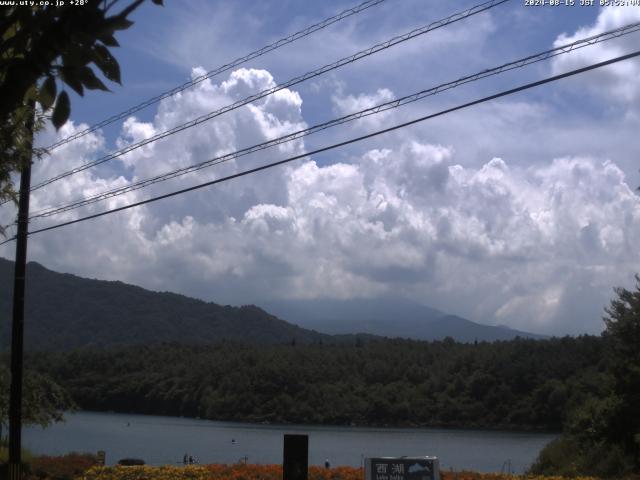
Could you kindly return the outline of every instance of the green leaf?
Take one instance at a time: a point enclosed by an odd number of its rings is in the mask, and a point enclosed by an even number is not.
[[[127,19],[127,18],[118,16],[107,19],[108,25],[109,28],[115,30],[125,30],[132,26],[134,22]]]
[[[107,79],[121,84],[120,68],[117,61],[105,46],[98,44],[94,45],[93,57],[93,61]]]
[[[98,39],[107,46],[114,47],[119,47],[120,45],[113,35],[113,33],[108,33],[110,34],[102,34],[98,35]]]
[[[18,26],[16,22],[12,22],[5,30],[1,38],[3,42],[3,43],[15,36],[18,32]]]
[[[60,70],[62,80],[81,96],[83,96],[84,91],[79,74],[79,70],[77,68],[64,66]]]
[[[68,49],[62,56],[63,64],[68,67],[76,67],[86,65],[90,60],[90,58],[83,49],[85,47],[78,46]]]
[[[29,101],[37,101],[38,99],[38,93],[37,85],[31,85],[25,93],[24,100],[28,102]]]
[[[57,88],[55,78],[51,75],[49,75],[40,88],[38,100],[42,107],[45,111],[49,109],[53,104],[55,100],[57,93]]]
[[[95,90],[97,89],[105,91],[109,91],[108,89],[99,78],[98,78],[90,67],[86,66],[79,69],[79,76],[80,80],[87,89],[91,90]]]
[[[55,107],[52,114],[51,120],[56,129],[58,129],[65,124],[69,117],[70,113],[70,102],[68,94],[64,91],[58,95]]]

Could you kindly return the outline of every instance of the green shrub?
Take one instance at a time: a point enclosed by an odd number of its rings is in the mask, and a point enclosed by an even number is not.
[[[593,444],[587,447],[577,437],[565,435],[551,442],[543,448],[535,462],[530,468],[529,473],[537,475],[548,476],[558,475],[567,477],[586,476],[592,476],[602,478],[628,478],[633,472],[633,460],[620,445],[608,443]]]
[[[577,442],[572,438],[564,436],[554,440],[548,444],[542,449],[533,465],[531,467],[529,472],[536,475],[549,476],[555,475],[572,477],[579,475],[579,465],[580,461],[578,453],[579,449]]]
[[[633,459],[625,450],[622,446],[617,444],[607,443],[606,446],[593,447],[582,454],[583,471],[587,472],[591,475],[604,478],[621,478],[629,476],[633,473],[634,465]]]

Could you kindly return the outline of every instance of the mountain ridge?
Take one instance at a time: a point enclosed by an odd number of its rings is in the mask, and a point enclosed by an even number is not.
[[[483,325],[425,306],[398,299],[355,300],[347,305],[351,310],[339,309],[340,301],[315,303],[316,313],[326,315],[333,312],[334,318],[318,319],[299,309],[296,315],[284,314],[274,305],[264,305],[225,306],[167,291],[157,292],[119,281],[90,279],[67,273],[55,272],[36,262],[28,262],[27,267],[27,284],[25,311],[25,343],[29,350],[61,350],[86,347],[101,347],[164,343],[209,344],[224,341],[269,344],[298,343],[343,343],[383,336],[410,338],[420,340],[441,340],[448,336],[462,342],[505,340],[517,337],[540,338],[534,335],[505,328]],[[0,257],[0,318],[11,318],[11,299],[13,262]],[[9,320],[0,323],[0,349],[9,346]],[[400,313],[412,321],[389,326],[388,319],[397,319]],[[383,315],[384,319],[372,318],[373,314]]]
[[[88,279],[74,275],[54,272],[35,262],[28,262],[27,267],[27,283],[25,299],[25,343],[28,348],[48,350],[171,342],[190,344],[209,344],[224,340],[274,344],[290,342],[311,343],[331,340],[330,336],[296,326],[279,319],[254,305],[238,307],[220,305],[170,292],[156,292],[118,281]],[[0,316],[10,319],[13,262],[0,258]],[[10,321],[0,323],[0,336],[2,346],[8,346]]]
[[[321,302],[316,300],[306,301],[266,301],[261,304],[266,310],[285,320],[304,327],[319,330],[329,334],[360,333],[390,337],[399,337],[430,341],[441,340],[447,337],[463,342],[509,340],[517,337],[535,339],[544,339],[549,337],[522,331],[501,325],[494,326],[478,323],[456,315],[445,313],[439,310],[404,299],[382,297],[375,299],[336,300]]]

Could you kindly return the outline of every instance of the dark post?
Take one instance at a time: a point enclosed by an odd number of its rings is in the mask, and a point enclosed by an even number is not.
[[[26,264],[31,170],[31,152],[23,167],[21,173],[18,212],[18,228],[16,236],[16,251],[14,277],[12,334],[11,349],[11,376],[9,418],[9,480],[21,480],[21,431],[22,409],[23,357],[25,276]],[[31,113],[26,125],[28,130],[33,131],[33,103],[31,103]]]
[[[308,480],[308,435],[302,435],[284,434],[284,440],[283,463],[283,480]]]

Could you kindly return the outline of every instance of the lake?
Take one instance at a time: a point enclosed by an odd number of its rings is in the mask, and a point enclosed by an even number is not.
[[[442,469],[469,470],[484,472],[498,472],[510,466],[512,472],[522,473],[535,459],[541,448],[556,436],[551,434],[472,430],[308,426],[304,425],[262,425],[170,417],[124,414],[81,412],[66,415],[66,422],[48,428],[28,427],[23,430],[23,445],[36,454],[63,454],[71,451],[88,452],[106,451],[107,464],[113,464],[125,457],[141,458],[153,465],[181,463],[184,453],[191,455],[200,463],[235,463],[246,457],[249,463],[272,464],[282,463],[283,433],[309,434],[309,465],[322,465],[328,458],[332,466],[346,465],[360,466],[365,456],[416,456],[433,455],[439,457]]]

